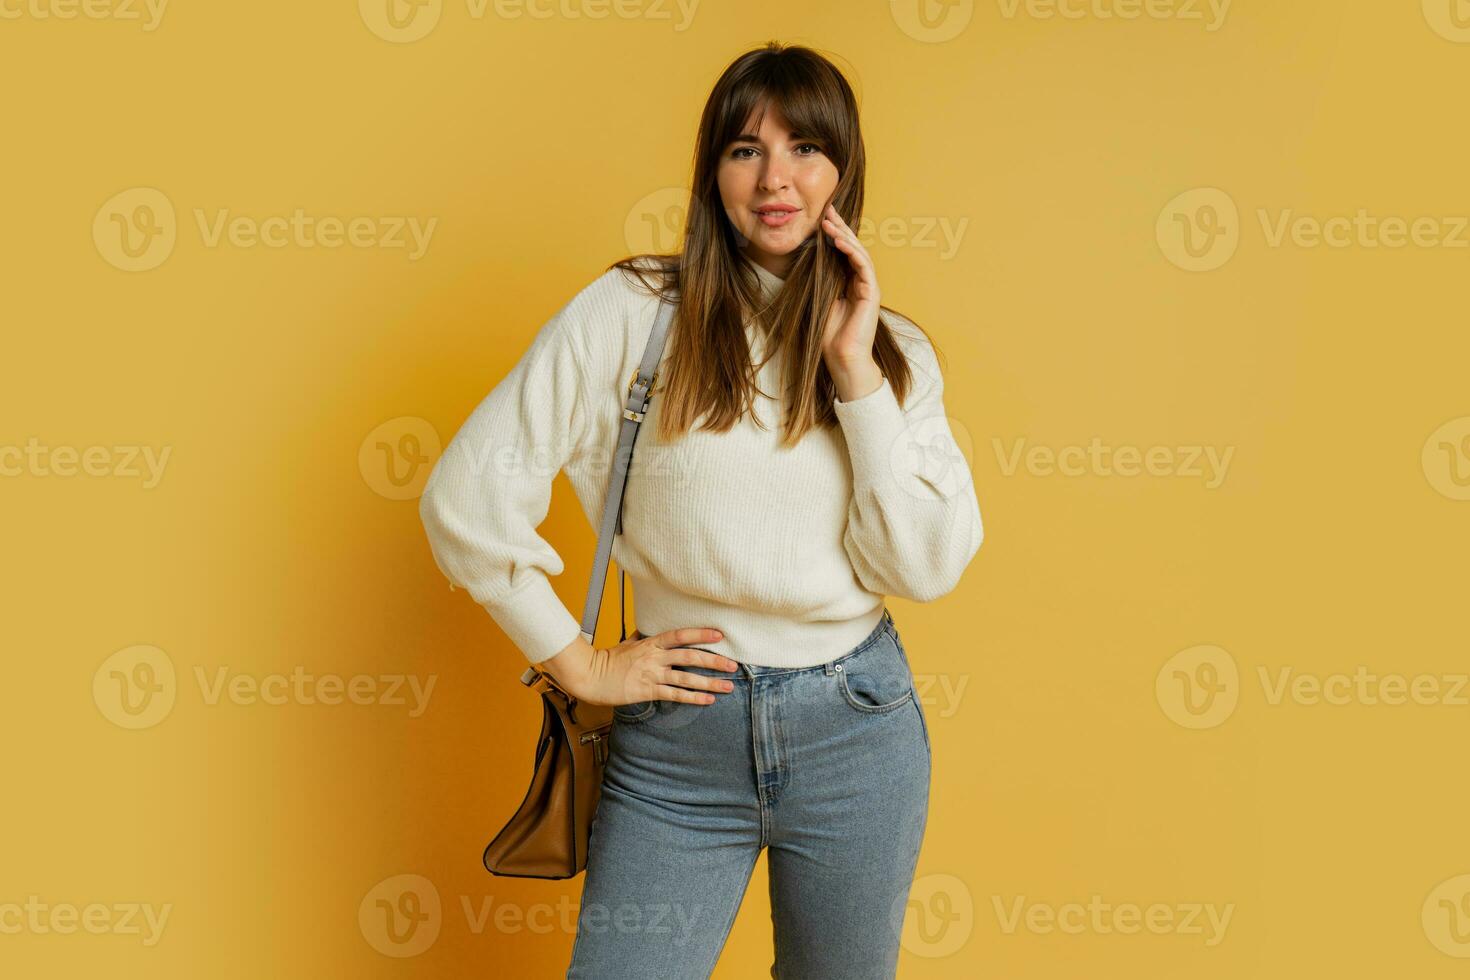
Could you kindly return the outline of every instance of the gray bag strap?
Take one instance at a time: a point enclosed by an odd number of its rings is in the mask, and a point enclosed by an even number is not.
[[[589,643],[593,642],[603,593],[614,533],[622,532],[622,504],[629,466],[635,442],[657,375],[656,369],[661,361],[667,333],[676,309],[675,303],[661,298],[656,318],[640,363],[630,382],[616,449],[611,463],[611,473],[598,532],[598,545],[591,573],[581,624],[581,637]],[[620,570],[620,605],[622,595]]]

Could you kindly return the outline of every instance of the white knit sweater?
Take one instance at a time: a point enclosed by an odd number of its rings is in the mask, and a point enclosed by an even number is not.
[[[624,500],[623,533],[615,537],[611,557],[630,576],[636,625],[645,636],[680,627],[714,627],[724,632],[721,642],[696,644],[753,665],[795,668],[817,665],[845,653],[867,636],[882,616],[885,594],[925,602],[952,591],[982,541],[982,523],[970,473],[944,416],[941,375],[932,347],[910,321],[884,312],[915,372],[906,405],[901,408],[886,377],[878,389],[849,403],[834,399],[838,428],[810,430],[795,448],[781,449],[779,403],[759,394],[755,404],[768,428],[759,429],[747,416],[728,432],[693,431],[666,445],[655,436],[665,383],[660,377],[638,434]],[[537,531],[548,513],[553,478],[564,470],[593,528],[600,519],[628,383],[644,351],[659,302],[613,269],[589,283],[544,324],[518,363],[475,408],[434,466],[421,497],[420,512],[438,569],[482,605],[530,662],[541,662],[577,639],[586,582],[569,583],[574,615],[547,578],[563,572],[563,558]],[[781,391],[781,355],[759,373],[759,386],[766,395]],[[768,298],[783,281],[747,259]],[[755,360],[763,356],[762,336],[752,322],[747,328]]]

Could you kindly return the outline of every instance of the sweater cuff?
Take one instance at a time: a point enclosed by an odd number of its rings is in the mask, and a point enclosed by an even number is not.
[[[849,403],[834,398],[834,410],[848,446],[855,477],[888,470],[890,454],[897,441],[907,430],[908,420],[902,408],[897,401],[888,378],[884,376],[881,385],[875,390]]]
[[[559,653],[581,635],[580,621],[573,617],[556,593],[546,575],[537,575],[529,584],[502,599],[481,604],[531,664],[538,663]]]

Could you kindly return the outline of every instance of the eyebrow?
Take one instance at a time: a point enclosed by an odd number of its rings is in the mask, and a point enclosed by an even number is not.
[[[739,142],[761,143],[758,135],[746,133],[734,137],[731,141],[732,143]],[[816,138],[800,131],[792,130],[787,137],[792,141],[814,139]]]

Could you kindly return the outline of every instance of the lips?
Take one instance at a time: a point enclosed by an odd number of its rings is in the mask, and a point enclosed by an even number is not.
[[[756,212],[760,223],[765,226],[775,228],[784,226],[794,222],[796,210],[784,210],[775,209]]]
[[[757,213],[765,214],[770,213],[787,213],[794,212],[801,209],[793,205],[787,204],[768,204],[755,209]]]

